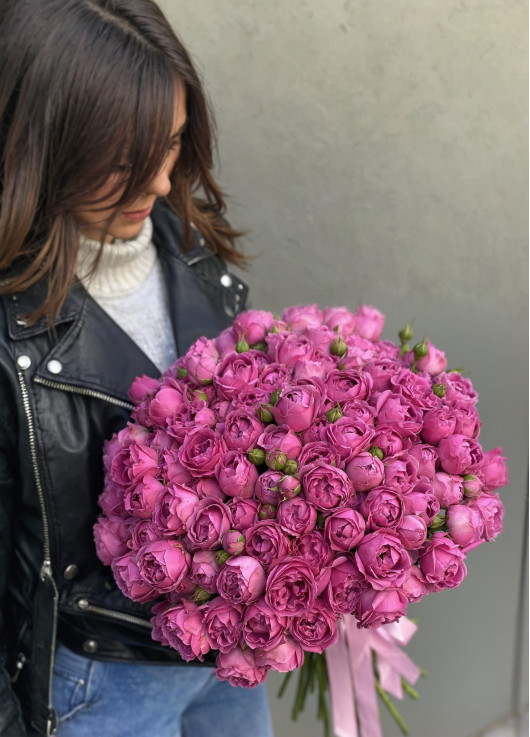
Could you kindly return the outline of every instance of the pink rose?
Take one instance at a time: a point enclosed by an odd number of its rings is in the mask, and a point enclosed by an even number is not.
[[[444,373],[437,377],[437,382],[445,385],[446,392],[444,401],[454,407],[471,404],[474,405],[478,400],[478,395],[473,389],[472,384],[470,380],[462,376],[457,372],[451,372],[449,373]]]
[[[484,524],[483,538],[487,541],[493,540],[502,530],[502,520],[504,512],[504,508],[498,494],[483,493],[481,496],[470,501],[469,505],[478,510],[482,517]]]
[[[228,355],[217,365],[213,381],[218,395],[227,399],[231,399],[241,391],[257,385],[259,374],[259,367],[254,357],[248,353],[232,353]]]
[[[409,570],[408,576],[402,584],[402,588],[408,599],[408,601],[414,603],[420,601],[429,591],[423,574],[419,568],[414,564]]]
[[[469,404],[465,405],[463,404],[454,408],[456,419],[455,433],[464,435],[470,438],[476,439],[479,435],[481,425],[478,413],[476,409],[473,405]]]
[[[330,400],[334,402],[344,402],[356,399],[361,400],[366,399],[370,395],[373,383],[370,374],[353,369],[349,370],[335,370],[329,372],[326,381],[327,394]]]
[[[370,406],[366,400],[354,399],[341,403],[342,412],[344,417],[348,417],[355,420],[359,420],[372,427],[374,426],[374,421],[375,409]]]
[[[112,571],[117,585],[124,595],[134,601],[142,603],[156,599],[159,595],[158,590],[154,587],[146,582],[140,573],[139,567],[136,562],[136,555],[133,553],[128,553],[118,558],[114,558],[111,564]]]
[[[199,607],[191,601],[183,600],[181,604],[167,608],[155,615],[153,623],[154,632],[158,631],[162,634],[161,643],[169,645],[178,651],[183,660],[189,661],[197,658],[201,661],[210,648],[203,620],[203,613]]]
[[[391,528],[395,528],[402,523],[404,512],[404,498],[399,490],[384,486],[380,486],[371,490],[363,501],[360,506],[360,510],[366,521],[368,528],[372,530]]]
[[[360,627],[367,628],[372,628],[393,622],[405,615],[408,599],[404,591],[397,588],[389,587],[382,591],[370,588],[362,590],[359,595],[355,612]]]
[[[303,536],[292,540],[292,554],[298,557],[302,557],[309,566],[315,575],[316,575],[333,560],[334,555],[329,544],[325,539],[322,531],[315,529]]]
[[[242,451],[236,450],[227,451],[217,465],[215,473],[219,484],[223,492],[228,496],[233,497],[250,498],[253,494],[255,484],[258,477],[258,472],[256,466],[249,461],[247,457]]]
[[[416,550],[420,548],[425,541],[427,534],[427,525],[424,519],[417,515],[413,514],[406,514],[396,528],[396,532],[404,547],[408,550]]]
[[[358,334],[367,339],[373,341],[377,341],[380,337],[383,330],[385,316],[374,307],[370,305],[360,304],[355,313],[355,330]]]
[[[420,552],[419,562],[421,570],[428,584],[432,591],[440,591],[446,588],[452,588],[460,585],[467,572],[464,561],[465,556],[458,546],[443,532],[435,532]]]
[[[456,411],[449,405],[442,405],[441,407],[435,408],[426,412],[424,416],[423,425],[421,432],[422,437],[424,441],[432,445],[436,445],[444,438],[450,437],[455,432],[456,426]]]
[[[239,530],[229,530],[223,537],[222,541],[223,549],[230,555],[240,555],[245,549],[245,537]]]
[[[157,450],[142,443],[132,442],[125,446],[114,455],[111,465],[111,480],[127,488],[138,483],[146,476],[156,476],[159,471],[159,458]]]
[[[482,482],[484,491],[492,491],[509,483],[509,475],[506,461],[506,457],[502,456],[502,449],[498,447],[484,453],[484,462],[478,473],[478,476]]]
[[[265,571],[259,562],[250,556],[239,556],[227,560],[220,573],[217,580],[217,588],[220,595],[225,599],[236,604],[247,604],[259,598],[265,589],[266,577]]]
[[[299,432],[308,428],[311,424],[316,414],[320,401],[320,397],[318,391],[312,386],[305,386],[287,385],[282,389],[278,400],[271,410],[273,416],[275,421],[278,425],[286,425],[295,432]]]
[[[217,593],[216,581],[221,568],[216,559],[216,553],[212,550],[199,550],[194,552],[191,562],[191,579],[199,586],[210,593]]]
[[[267,602],[276,613],[285,616],[296,616],[313,606],[316,595],[316,588],[315,579],[311,570],[303,558],[291,557],[277,563],[270,571],[266,584],[266,591],[265,598]]]
[[[299,643],[284,634],[280,641],[274,646],[269,649],[257,649],[255,652],[257,665],[263,666],[271,668],[278,672],[287,672],[301,667],[304,661],[304,653],[302,648]]]
[[[325,536],[332,550],[344,552],[352,549],[361,541],[364,536],[366,526],[364,518],[355,510],[348,508],[329,515],[326,519],[325,524]]]
[[[398,458],[393,459],[385,464],[385,468],[384,485],[395,489],[404,494],[408,493],[418,480],[419,463],[410,452],[416,446],[412,446],[408,454],[404,454]]]
[[[314,506],[304,499],[299,497],[295,497],[281,502],[277,510],[277,520],[282,530],[293,536],[301,536],[306,534],[313,530],[316,524],[317,516],[317,512]]]
[[[328,513],[345,505],[349,501],[353,494],[352,484],[345,472],[321,461],[304,467],[300,470],[300,479],[306,500],[320,510]]]
[[[177,535],[183,534],[186,530],[186,523],[194,511],[199,500],[198,496],[193,489],[184,485],[176,484],[169,484],[163,488],[163,492],[159,496],[153,514],[153,521],[156,526],[162,533]]]
[[[110,566],[113,559],[126,554],[129,550],[127,543],[131,535],[131,529],[135,522],[134,520],[126,520],[117,516],[110,516],[108,517],[99,517],[94,526],[94,538],[97,555],[104,565]]]
[[[173,386],[162,385],[160,389],[152,399],[149,405],[148,412],[150,422],[156,426],[164,428],[167,426],[167,421],[173,419],[184,401],[182,390]]]
[[[340,453],[326,442],[320,441],[313,441],[305,444],[297,460],[300,468],[306,465],[312,464],[316,461],[322,461],[330,465],[339,467],[342,463]]]
[[[321,653],[329,646],[335,643],[338,638],[338,632],[336,626],[337,617],[320,599],[316,599],[312,608],[299,616],[293,618],[291,626],[291,634],[294,640],[300,643],[304,650],[312,652]]]
[[[295,333],[307,327],[316,327],[323,324],[323,313],[315,303],[311,305],[305,305],[293,306],[285,309],[282,314],[282,320],[289,324],[289,329]]]
[[[346,417],[342,417],[327,427],[327,437],[332,446],[338,450],[341,456],[342,460],[346,463],[359,453],[366,450],[370,445],[371,440],[374,434],[373,428],[362,421],[353,419]]]
[[[309,361],[313,358],[314,348],[310,340],[303,335],[292,333],[291,334],[269,335],[266,340],[268,347],[267,355],[271,361],[280,363],[292,369],[301,361]]]
[[[175,443],[173,447],[167,448],[162,451],[162,457],[161,470],[162,476],[167,482],[178,484],[188,484],[194,479],[190,473],[181,463],[178,457],[178,445]]]
[[[258,515],[260,506],[258,501],[254,499],[243,499],[236,497],[231,499],[227,504],[231,515],[231,527],[239,530],[243,532],[253,525],[258,521]]]
[[[431,481],[432,483],[432,490],[439,503],[441,508],[446,508],[461,501],[463,497],[464,491],[463,479],[459,476],[442,472],[435,474]]]
[[[289,383],[292,377],[292,373],[290,368],[278,363],[271,363],[263,369],[260,376],[259,383],[260,387],[271,393],[286,383]]]
[[[221,547],[222,538],[231,527],[231,517],[229,508],[223,503],[215,499],[206,498],[199,501],[195,506],[195,510],[187,521],[188,537],[194,547],[202,549],[212,549]]]
[[[200,500],[208,497],[212,499],[216,499],[220,501],[224,501],[226,497],[225,496],[216,480],[212,478],[203,478],[196,481],[195,490]]]
[[[201,336],[188,350],[185,356],[185,367],[189,378],[198,385],[211,384],[219,359],[219,354],[213,341]]]
[[[381,393],[377,399],[376,407],[378,419],[378,423],[388,425],[404,435],[413,435],[420,432],[423,422],[423,416],[422,412],[403,396],[387,390]]]
[[[454,542],[461,547],[465,548],[481,539],[484,528],[483,517],[477,509],[469,505],[458,504],[450,506],[447,511],[446,518],[447,532]]]
[[[217,667],[216,674],[217,678],[222,681],[226,680],[233,686],[239,686],[245,688],[252,688],[263,682],[266,678],[269,668],[262,666],[256,664],[254,651],[250,649],[242,650],[239,646],[225,653],[220,652],[216,660]]]
[[[441,398],[435,395],[432,390],[432,384],[430,378],[411,372],[407,367],[391,378],[391,390],[407,399],[412,405],[424,412],[441,406],[442,402]]]
[[[438,450],[440,463],[444,471],[455,474],[463,474],[472,473],[478,470],[483,463],[484,458],[480,444],[476,441],[463,435],[456,434],[441,440],[438,446]]]
[[[372,445],[380,448],[383,453],[383,460],[386,461],[398,455],[412,446],[412,437],[403,435],[401,431],[395,427],[379,421],[372,439]]]
[[[160,530],[155,526],[151,520],[147,520],[137,519],[132,530],[131,549],[136,552],[142,547],[150,542],[153,542],[162,539],[163,536]]]
[[[129,516],[125,511],[123,502],[124,492],[124,487],[114,482],[107,476],[105,480],[104,491],[98,496],[98,504],[106,516]]]
[[[136,557],[138,569],[143,580],[161,594],[171,591],[184,577],[188,573],[190,564],[190,556],[180,543],[173,540],[159,540],[146,545],[139,550]]]
[[[279,615],[268,605],[264,598],[261,598],[245,608],[243,620],[243,633],[244,639],[248,646],[253,649],[259,648],[264,650],[268,650],[274,647],[282,638],[285,632],[289,619]]]
[[[404,497],[404,504],[405,514],[411,514],[421,516],[428,526],[440,510],[440,504],[433,492],[433,488],[428,479],[421,479],[416,485],[411,492]]]
[[[224,452],[224,444],[219,434],[209,428],[201,427],[197,427],[189,430],[179,451],[178,456],[181,463],[194,477],[209,476],[214,476],[216,465],[222,457]]]
[[[378,357],[364,366],[364,371],[372,377],[374,392],[381,392],[391,388],[391,378],[402,371],[403,367],[401,360]]]
[[[131,386],[128,392],[128,395],[132,402],[137,405],[148,399],[157,392],[160,387],[160,381],[145,375],[136,377]]]
[[[362,492],[367,491],[379,485],[384,477],[384,464],[376,457],[367,452],[362,452],[349,461],[346,467],[346,473],[352,482],[355,492]]]
[[[445,353],[437,348],[429,341],[427,341],[428,350],[427,355],[417,361],[416,368],[419,371],[424,371],[431,375],[436,375],[444,371],[447,366],[447,361],[445,357]],[[414,354],[412,350],[409,353],[405,355],[404,360],[411,364],[414,362]]]
[[[329,571],[329,580],[323,594],[323,600],[332,611],[337,615],[353,613],[360,590],[366,586],[364,579],[355,563],[350,557],[344,556],[336,557],[331,565]]]
[[[243,410],[237,410],[228,413],[225,419],[225,425],[223,435],[224,440],[228,449],[234,450],[238,450],[247,452],[256,447],[258,439],[263,432],[264,426],[255,415]]]
[[[428,478],[433,478],[436,470],[436,465],[438,458],[438,452],[433,446],[424,444],[415,444],[409,449],[408,454],[417,460],[419,465],[417,473],[420,476],[424,476]]]
[[[281,500],[281,496],[278,490],[278,484],[285,474],[276,471],[268,470],[261,474],[256,481],[254,491],[255,496],[264,504],[270,504],[277,506]]]
[[[204,609],[204,624],[208,640],[210,647],[224,653],[230,652],[235,647],[241,644],[242,640],[242,607],[227,601],[221,597],[216,597],[205,604]]]
[[[390,587],[399,587],[405,579],[411,564],[410,558],[399,538],[395,533],[378,529],[376,532],[366,535],[359,545],[355,555],[355,560],[360,571],[364,576],[367,582],[372,585],[374,589],[381,590]]]
[[[284,453],[289,460],[293,460],[298,457],[302,449],[302,444],[299,438],[288,425],[282,425],[278,426],[272,425],[268,425],[259,437],[257,441],[258,445],[267,452],[274,450],[278,450]]]
[[[325,324],[334,331],[337,327],[342,336],[347,336],[354,332],[356,324],[356,318],[354,314],[345,307],[326,307],[323,316]]]
[[[233,329],[238,339],[244,338],[250,347],[251,346],[264,341],[266,335],[272,329],[274,322],[274,316],[271,312],[254,310],[249,310],[239,314],[234,321]]]
[[[231,326],[220,333],[214,340],[215,347],[219,353],[221,358],[225,358],[228,355],[236,351],[237,339]]]
[[[284,557],[288,551],[289,543],[289,538],[282,530],[277,522],[264,519],[246,530],[246,550],[247,554],[255,558],[261,562],[264,567],[268,567],[280,558]]]

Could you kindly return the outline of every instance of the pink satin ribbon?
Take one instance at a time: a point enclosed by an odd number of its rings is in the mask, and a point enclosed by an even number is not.
[[[380,682],[383,689],[398,698],[403,696],[401,676],[413,685],[420,676],[420,670],[399,647],[407,645],[417,628],[415,624],[405,617],[396,622],[373,629],[358,629],[355,618],[347,614],[339,623],[339,640],[325,651],[329,678],[334,730],[336,737],[382,737],[377,701],[372,660],[372,650],[376,653]]]

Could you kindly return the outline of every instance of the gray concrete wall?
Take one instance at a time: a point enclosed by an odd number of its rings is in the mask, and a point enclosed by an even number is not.
[[[414,317],[417,337],[426,334],[447,353],[451,366],[465,366],[480,396],[479,409],[484,424],[481,440],[487,450],[501,444],[509,458],[512,484],[501,493],[506,506],[505,531],[498,540],[469,553],[468,577],[459,589],[429,596],[409,612],[420,619],[420,630],[409,647],[410,655],[430,673],[420,684],[421,701],[401,705],[414,737],[467,737],[509,710],[523,525],[527,453],[527,348],[526,344],[527,206],[527,4],[516,0],[282,0],[160,0],[201,69],[217,115],[219,131],[219,181],[230,196],[230,221],[250,231],[245,250],[259,256],[247,277],[254,307],[277,311],[290,304],[314,302],[354,307],[361,301],[372,303],[388,315],[384,337],[397,340],[397,330]],[[279,679],[269,678],[277,737],[315,737],[321,733],[312,713],[290,726],[287,705],[274,700]],[[400,734],[384,715],[385,737]]]

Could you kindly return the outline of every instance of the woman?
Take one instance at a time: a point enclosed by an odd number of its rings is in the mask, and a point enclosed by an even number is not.
[[[225,261],[241,264],[244,259],[234,246],[238,235],[223,219],[224,199],[212,176],[211,131],[203,90],[188,55],[153,0],[3,0],[0,21],[0,529],[2,616],[2,657],[0,675],[0,736],[37,734],[126,736],[142,734],[202,737],[214,728],[221,737],[242,726],[255,737],[272,734],[264,691],[235,689],[216,680],[211,668],[183,664],[177,653],[154,643],[150,636],[150,607],[126,600],[96,556],[92,530],[103,485],[101,456],[104,440],[126,424],[131,406],[126,391],[137,374],[158,375],[200,335],[217,335],[245,305],[246,286],[226,270]],[[200,187],[203,201],[193,195]]]

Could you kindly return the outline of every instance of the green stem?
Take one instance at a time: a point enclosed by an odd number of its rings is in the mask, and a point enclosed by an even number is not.
[[[403,688],[410,697],[416,700],[419,699],[419,694],[402,676],[401,680],[402,686]]]
[[[409,734],[408,728],[394,705],[391,701],[388,695],[381,686],[378,680],[379,679],[375,679],[375,684],[377,691],[383,702],[398,725],[404,736]]]
[[[296,721],[298,715],[303,709],[307,692],[307,689],[309,681],[309,666],[310,660],[304,663],[300,670],[297,692],[292,712],[292,717],[293,721]]]
[[[325,737],[330,737],[330,724],[328,707],[325,695],[328,686],[327,679],[327,669],[324,654],[317,654],[315,657],[315,667],[318,679],[319,687],[319,699],[318,718],[323,720]]]
[[[279,698],[283,697],[289,681],[292,675],[293,671],[290,671],[286,673],[286,674],[277,695],[278,699]]]

